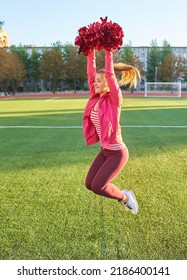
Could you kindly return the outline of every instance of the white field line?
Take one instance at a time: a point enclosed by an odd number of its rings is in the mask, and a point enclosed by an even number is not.
[[[0,126],[0,129],[7,128],[12,128],[27,129],[75,129],[79,128],[78,129],[82,128],[82,126]]]
[[[44,102],[47,102],[55,100],[61,98],[59,97],[55,97],[51,98],[44,100]]]
[[[79,129],[83,127],[81,126],[0,126],[0,129],[19,129]],[[167,128],[182,129],[186,129],[187,127],[187,126],[179,126],[163,125],[165,126],[159,125],[127,125],[123,126],[120,127],[124,128]]]
[[[187,126],[177,126],[163,125],[125,125],[127,126],[122,126],[120,127],[133,128],[187,128]]]

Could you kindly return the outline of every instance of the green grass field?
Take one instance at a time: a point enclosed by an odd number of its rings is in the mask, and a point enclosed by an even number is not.
[[[98,144],[86,148],[81,128],[83,109],[88,99],[62,99],[6,99],[0,100],[0,245],[0,259],[5,260],[37,260],[84,260],[116,260],[120,259],[135,260],[142,260],[146,259],[155,260],[165,259],[179,260],[187,258],[187,222],[186,218],[187,210],[187,127],[178,127],[187,125],[187,99],[166,99],[124,98],[121,119],[123,137],[130,151],[129,162],[114,182],[121,189],[133,189],[139,202],[139,211],[137,215],[126,212],[120,204],[113,200],[98,196],[88,191],[84,186],[85,177],[90,165],[100,148]],[[60,128],[60,126],[79,126],[76,128]],[[20,126],[29,126],[24,129]],[[50,126],[42,129],[41,126]]]

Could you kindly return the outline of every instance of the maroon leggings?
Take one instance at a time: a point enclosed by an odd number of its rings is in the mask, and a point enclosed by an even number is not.
[[[119,173],[125,165],[127,163],[129,155],[127,147],[125,147],[121,150],[114,151],[106,149],[102,149],[93,162],[89,170],[87,175],[85,184],[88,189],[99,195],[119,200],[123,199],[123,195],[121,191],[113,184],[111,182]]]

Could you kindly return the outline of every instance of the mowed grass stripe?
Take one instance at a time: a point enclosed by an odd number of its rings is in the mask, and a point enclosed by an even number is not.
[[[79,129],[81,128],[82,130],[82,126],[0,126],[0,129],[9,128],[9,129],[11,128],[28,129]],[[123,125],[120,127],[125,128],[169,128],[180,129],[187,128],[187,126],[170,126],[152,125],[125,125],[127,126]]]

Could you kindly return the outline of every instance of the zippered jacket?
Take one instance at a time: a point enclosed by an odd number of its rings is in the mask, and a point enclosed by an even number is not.
[[[99,140],[96,130],[90,118],[91,111],[95,104],[99,98],[98,109],[99,118],[101,133],[101,145],[103,148],[107,148],[109,144],[117,144],[122,142],[121,128],[119,123],[120,119],[121,108],[122,102],[122,93],[118,83],[114,72],[113,63],[113,54],[109,51],[105,51],[105,73],[107,81],[109,88],[109,92],[107,92],[102,96],[96,93],[94,89],[94,82],[96,71],[96,66],[95,51],[93,51],[88,54],[87,61],[87,66],[88,84],[91,96],[87,103],[84,111],[83,120],[83,132],[85,140],[87,145],[91,145],[97,143]]]

